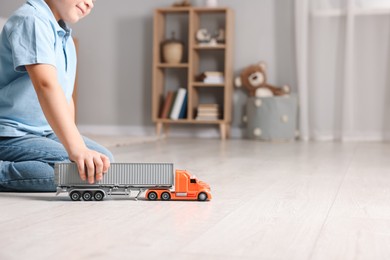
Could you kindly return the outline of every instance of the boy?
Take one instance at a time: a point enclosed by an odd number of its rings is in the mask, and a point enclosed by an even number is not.
[[[55,191],[53,166],[55,162],[64,161],[72,161],[77,164],[81,179],[86,180],[90,183],[102,179],[103,173],[107,172],[112,160],[112,155],[108,150],[92,141],[81,136],[74,122],[74,106],[72,98],[73,87],[75,78],[76,60],[75,49],[68,23],[75,23],[90,13],[94,5],[94,0],[29,0],[7,20],[0,37],[0,191]]]

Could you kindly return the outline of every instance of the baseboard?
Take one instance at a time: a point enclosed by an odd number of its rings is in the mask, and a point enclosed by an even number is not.
[[[156,135],[155,128],[154,126],[128,126],[106,125],[78,125],[80,132],[84,134],[115,136],[152,136]],[[190,126],[182,125],[171,125],[169,128],[168,136],[174,137],[193,138],[220,138],[219,126],[201,125]],[[390,141],[390,133],[376,133],[346,136],[341,139],[334,136],[335,135],[318,134],[310,138],[305,138],[301,136],[298,140],[305,141],[342,141],[346,142],[369,141]],[[231,138],[240,139],[244,137],[244,129],[237,127],[232,127],[231,132]]]
[[[121,135],[126,136],[150,136],[155,134],[154,128],[150,127],[142,127],[128,126],[106,125],[78,125],[78,128],[81,133],[86,134],[100,135],[115,136]]]
[[[78,128],[81,133],[85,134],[117,136],[119,135],[128,136],[151,136],[156,135],[155,126],[128,126],[106,125],[78,125]],[[172,125],[169,129],[168,135],[173,137],[194,138],[220,138],[219,126],[195,126],[176,125]],[[237,128],[231,128],[231,138],[243,138],[243,129]]]

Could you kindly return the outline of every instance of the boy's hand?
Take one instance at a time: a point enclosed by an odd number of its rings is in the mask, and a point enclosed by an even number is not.
[[[70,159],[76,163],[78,168],[79,174],[81,179],[84,180],[88,179],[88,181],[90,184],[94,183],[96,177],[96,181],[100,181],[103,177],[103,174],[107,172],[110,166],[110,162],[108,157],[100,153],[93,150],[86,148],[83,149],[78,149],[76,153],[69,155]]]

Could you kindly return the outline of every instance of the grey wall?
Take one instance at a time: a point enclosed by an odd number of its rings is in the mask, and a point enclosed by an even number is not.
[[[167,6],[173,3],[173,0],[144,0],[140,1],[130,0],[116,0],[104,1],[98,0],[92,14],[73,26],[74,34],[80,40],[79,73],[79,124],[86,125],[107,125],[149,127],[153,125],[151,119],[151,77],[152,55],[152,16],[154,8]],[[235,41],[234,70],[237,76],[244,67],[262,60],[268,64],[268,82],[278,85],[289,84],[295,89],[296,85],[293,45],[293,0],[219,0],[220,5],[231,7],[235,12]],[[233,127],[242,127],[241,118],[245,101],[247,97],[246,93],[241,90],[235,90],[234,97],[234,106]],[[0,16],[9,16],[24,0],[0,0]]]

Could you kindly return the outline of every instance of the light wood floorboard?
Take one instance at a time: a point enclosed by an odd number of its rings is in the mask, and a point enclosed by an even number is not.
[[[211,185],[214,198],[209,202],[150,202],[142,199],[137,201],[124,197],[110,198],[100,202],[71,202],[65,194],[57,197],[52,193],[0,193],[0,260],[27,259],[189,259],[368,259],[390,259],[390,143],[302,143],[298,142],[282,143],[269,143],[244,140],[182,139],[169,138],[164,140],[112,148],[117,162],[174,162],[177,169],[186,169]]]

